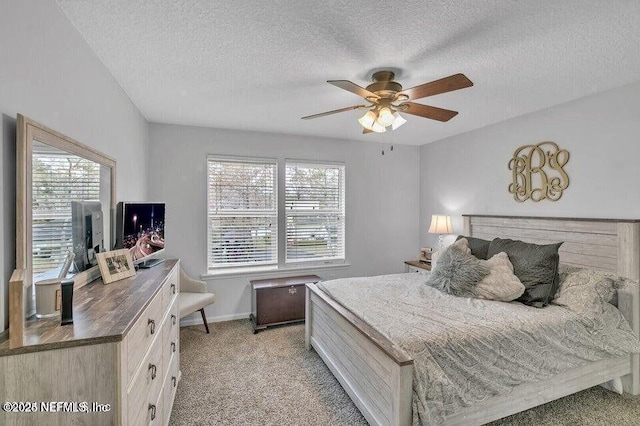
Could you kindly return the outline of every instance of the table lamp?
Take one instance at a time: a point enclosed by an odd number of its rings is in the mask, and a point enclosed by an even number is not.
[[[436,215],[432,215],[430,226],[427,233],[439,234],[439,250],[442,250],[444,246],[443,238],[443,234],[450,234],[453,232],[452,229],[450,216],[448,215],[434,214]]]

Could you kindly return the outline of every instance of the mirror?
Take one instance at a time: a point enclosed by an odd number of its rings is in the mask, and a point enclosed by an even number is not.
[[[23,116],[18,114],[17,178],[17,270],[24,270],[24,286],[26,290],[33,282],[64,277],[74,279],[74,287],[79,288],[100,276],[95,253],[112,249],[112,213],[115,208],[115,160],[89,147]]]

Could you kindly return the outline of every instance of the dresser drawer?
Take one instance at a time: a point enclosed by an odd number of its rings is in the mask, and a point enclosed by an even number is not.
[[[143,421],[142,424],[144,425],[161,426],[165,424],[164,420],[165,414],[165,410],[168,410],[168,408],[164,406],[164,396],[162,390],[155,401],[148,404],[146,412],[145,411],[146,416],[142,416]]]
[[[149,305],[138,319],[127,336],[127,383],[130,383],[155,336],[161,335],[162,305],[162,295],[158,292]]]
[[[179,327],[179,324],[177,319],[178,315],[178,304],[176,299],[172,304],[163,323],[163,330],[162,337],[163,341],[162,350],[166,361],[165,366],[167,364],[173,353],[178,352],[178,344],[177,340]]]
[[[164,313],[175,298],[176,298],[179,290],[179,285],[178,272],[179,268],[175,268],[168,276],[165,281],[163,285],[161,290],[162,294],[162,310]]]
[[[171,357],[168,367],[168,371],[163,388],[164,406],[167,407],[171,407],[174,399],[178,383],[179,375],[179,365],[178,360],[179,354],[177,353]],[[171,412],[165,412],[165,424],[168,424]]]
[[[161,336],[158,336],[144,358],[135,376],[127,393],[128,413],[128,418],[131,424],[138,424],[144,417],[149,405],[154,403],[157,399],[162,389],[162,382],[165,375],[165,370],[161,348],[163,340]]]
[[[407,266],[407,272],[412,273],[427,274],[429,271],[417,267],[411,266]]]

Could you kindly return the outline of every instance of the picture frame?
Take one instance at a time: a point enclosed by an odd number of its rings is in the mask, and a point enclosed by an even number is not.
[[[430,247],[422,247],[421,250],[420,257],[419,261],[422,263],[430,263],[433,251],[434,250]]]
[[[109,284],[116,281],[137,275],[133,262],[132,257],[128,249],[118,249],[120,250],[115,250],[96,254],[99,268],[104,284]]]

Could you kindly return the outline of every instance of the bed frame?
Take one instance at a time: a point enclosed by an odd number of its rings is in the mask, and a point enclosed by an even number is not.
[[[314,284],[307,284],[305,340],[308,349],[313,347],[323,360],[370,424],[375,425],[410,425],[412,421],[412,394],[413,360],[389,340],[332,299]],[[585,219],[464,215],[464,235],[488,239],[497,237],[517,239],[538,244],[545,244],[564,241],[559,251],[561,263],[606,271],[634,279],[640,278],[640,220]],[[640,394],[640,356],[633,355],[594,362],[558,375],[551,380],[520,385],[507,396],[499,396],[465,409],[445,419],[446,425],[480,425],[548,402],[622,376],[624,391],[634,395]],[[619,290],[616,305],[630,323],[636,335],[640,337],[640,296],[639,291]]]

